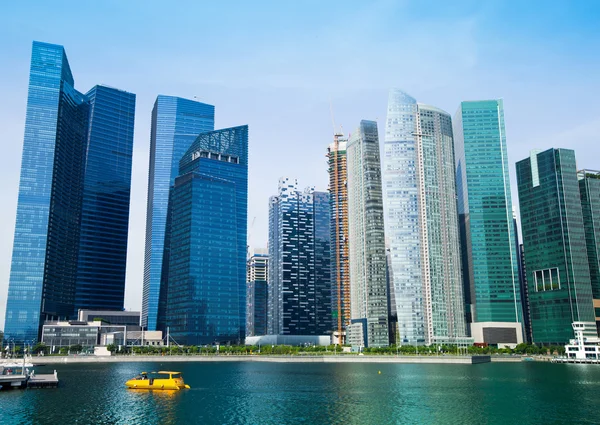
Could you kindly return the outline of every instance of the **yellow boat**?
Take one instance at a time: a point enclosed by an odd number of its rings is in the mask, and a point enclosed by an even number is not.
[[[173,390],[188,389],[191,387],[184,383],[181,372],[167,371],[150,372],[150,374],[144,372],[132,379],[127,381],[125,384],[128,388],[135,389],[164,390]]]

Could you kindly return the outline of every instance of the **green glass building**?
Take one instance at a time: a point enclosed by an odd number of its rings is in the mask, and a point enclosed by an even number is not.
[[[458,206],[466,313],[468,322],[522,322],[522,310],[519,283],[516,237],[514,228],[504,120],[503,100],[466,101],[461,103],[454,117],[454,140]]]
[[[573,337],[572,322],[577,321],[594,322],[594,316],[590,275],[581,198],[574,151],[567,149],[550,149],[543,152],[532,152],[529,158],[517,162],[516,166],[524,251],[527,264],[527,276],[533,341],[538,344],[563,344]]]

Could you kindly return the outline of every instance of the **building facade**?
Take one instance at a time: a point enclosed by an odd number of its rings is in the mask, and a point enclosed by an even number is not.
[[[348,211],[351,319],[354,327],[362,326],[363,342],[365,347],[380,347],[389,345],[388,302],[386,272],[386,260],[380,156],[379,151],[379,140],[376,122],[362,120],[358,129],[351,135],[347,148],[348,180]],[[353,338],[348,342],[353,345],[361,345]]]
[[[467,322],[523,322],[519,280],[516,234],[512,214],[512,205],[504,120],[503,100],[484,100],[462,102],[455,115],[453,129],[454,137],[458,208],[462,244],[463,276]]]
[[[100,307],[114,305],[122,308],[128,224],[129,186],[131,171],[131,156],[125,155],[132,150],[135,95],[106,87],[96,86],[86,95],[75,90],[73,78],[65,51],[62,46],[39,42],[33,42],[18,203],[6,315],[5,336],[16,341],[31,341],[39,339],[42,323],[46,320],[61,320],[74,318],[79,307]],[[105,273],[99,265],[104,249],[110,253],[115,269]],[[105,152],[106,140],[105,131],[115,135],[114,152]],[[101,248],[94,245],[99,232],[112,235]],[[101,192],[107,194],[109,212],[98,207]],[[115,108],[108,105],[116,98],[124,103]],[[97,167],[100,156],[104,167]],[[115,191],[126,191],[114,196]]]
[[[247,262],[247,286],[246,301],[247,305],[246,310],[246,337],[265,335],[267,334],[267,307],[268,291],[267,286],[269,257],[267,249],[256,249]]]
[[[86,94],[90,104],[89,144],[88,144],[83,186],[82,208],[75,303],[77,309],[93,309],[122,310],[124,306],[125,280],[128,238],[135,104],[136,98],[134,94],[103,86],[96,86]]]
[[[182,98],[158,95],[152,113],[150,155],[146,220],[146,230],[142,310],[142,326],[150,331],[164,327],[165,303],[169,248],[170,225],[167,220],[170,188],[174,183],[179,171],[179,161],[200,133],[214,130],[214,106]]]
[[[400,90],[392,89],[389,95],[383,167],[383,186],[386,232],[390,253],[391,274],[393,280],[398,322],[398,344],[430,344],[466,336],[457,210],[452,127],[450,115],[437,108],[417,103],[415,99]]]
[[[248,126],[240,126],[200,134],[182,157],[177,178],[171,192],[170,220],[171,224],[169,266],[167,271],[168,283],[166,290],[166,313],[165,324],[170,330],[170,335],[178,344],[193,345],[220,343],[242,343],[245,337],[246,305],[246,259],[248,184]]]
[[[269,229],[268,314],[267,333],[271,335],[323,335],[332,329],[330,266],[330,227],[329,194],[308,188],[302,192],[298,191],[297,181],[286,178],[280,178],[278,196],[271,197],[269,201]]]
[[[594,322],[593,302],[581,199],[574,151],[567,149],[550,149],[543,152],[533,151],[529,157],[516,163],[522,235],[527,269],[527,277],[533,342],[544,344],[566,344],[572,336],[572,323],[577,321]]]
[[[327,153],[329,178],[331,233],[331,281],[332,315],[333,325],[338,334],[340,341],[344,341],[344,332],[351,319],[350,286],[348,239],[348,202],[347,179],[347,156],[346,152],[347,140],[340,134],[335,134],[333,143],[329,145]]]
[[[594,308],[596,323],[600,323],[600,172],[592,170],[580,170],[578,174],[579,187],[580,191],[584,224],[586,242]],[[598,328],[600,335],[600,325]]]

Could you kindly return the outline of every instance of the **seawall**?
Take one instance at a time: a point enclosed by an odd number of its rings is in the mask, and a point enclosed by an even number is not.
[[[256,355],[210,355],[206,356],[200,355],[168,355],[162,356],[129,355],[125,356],[54,356],[36,357],[31,360],[34,365],[66,364],[83,363],[156,362],[164,363],[175,362],[264,362],[287,363],[389,363],[412,364],[475,364],[488,363],[492,360],[490,356],[391,356],[379,355],[375,356],[343,355],[328,355],[322,356],[310,355],[278,356]],[[515,358],[508,361],[520,361],[520,358]],[[494,358],[495,363],[504,360]]]

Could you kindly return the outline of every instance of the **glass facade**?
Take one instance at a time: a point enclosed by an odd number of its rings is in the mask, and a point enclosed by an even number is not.
[[[169,223],[167,223],[170,188],[174,183],[179,171],[179,161],[200,133],[214,130],[214,106],[182,98],[159,95],[155,103],[152,114],[150,156],[146,221],[146,231],[142,311],[142,326],[149,330],[156,330],[165,326],[163,322],[159,327],[159,317],[164,322],[166,285],[167,279],[166,273],[169,262]]]
[[[82,219],[90,210],[90,187],[85,185],[87,181],[100,180],[105,171],[94,167],[94,156],[102,142],[101,134],[122,120],[127,121],[127,116],[114,113],[109,117],[100,117],[92,112],[96,104],[95,93],[98,88],[93,89],[89,97],[75,90],[73,78],[63,46],[33,42],[20,182],[5,328],[6,337],[21,341],[38,339],[42,321],[74,317],[78,307],[79,257],[85,258],[86,250],[80,255],[80,242],[85,242],[97,223]],[[99,301],[105,300],[106,293],[100,291],[89,295]],[[124,257],[114,261],[125,265]],[[125,238],[128,227],[125,223]]]
[[[122,310],[124,301],[129,215],[134,124],[135,106],[135,94],[103,86],[96,86],[86,94],[90,102],[90,123],[88,139],[87,157],[83,190],[81,223],[75,303],[77,309],[93,309]]]
[[[388,296],[386,274],[386,259],[380,158],[377,122],[363,120],[348,142],[347,152],[348,176],[348,204],[351,317],[353,322],[361,322],[363,326],[363,344],[367,347],[389,346],[388,303]],[[354,341],[348,341],[353,345],[362,345]]]
[[[256,252],[248,259],[247,266],[247,288],[246,331],[246,336],[258,336],[267,334],[267,297],[268,255],[266,252]]]
[[[582,208],[589,267],[593,298],[600,299],[600,172],[589,170],[583,170],[578,172],[579,189],[580,189]]]
[[[333,325],[338,332],[343,333],[351,319],[350,300],[350,282],[348,253],[348,203],[347,180],[347,140],[340,134],[335,134],[333,143],[328,148],[328,152],[330,207],[331,252],[332,314]]]
[[[464,291],[466,300],[467,320],[471,322],[522,322],[522,308],[520,295],[516,233],[512,217],[512,206],[502,100],[463,101],[454,117],[454,137],[458,207],[462,245]]]
[[[466,333],[461,268],[455,180],[453,141],[451,118],[446,112],[427,105],[417,104],[416,100],[400,90],[392,89],[389,95],[384,152],[383,183],[386,235],[390,251],[390,268],[396,303],[398,326],[397,332],[400,344],[428,344],[450,338],[464,337]]]
[[[279,194],[269,199],[269,241],[268,304],[267,333],[281,335],[323,335],[332,329],[330,263],[330,227],[329,194],[308,188],[303,192],[297,191],[297,182],[283,177],[279,182]]]
[[[194,345],[220,343],[243,343],[245,336],[246,314],[246,262],[248,175],[248,126],[242,126],[200,134],[182,157],[178,176],[172,189],[170,250],[166,302],[166,324],[170,329],[170,335],[179,344]]]
[[[526,268],[533,342],[544,344],[566,344],[573,336],[572,321],[594,322],[593,303],[581,200],[574,151],[566,149],[550,149],[540,153],[532,152],[529,158],[519,161],[516,165],[521,221]]]

